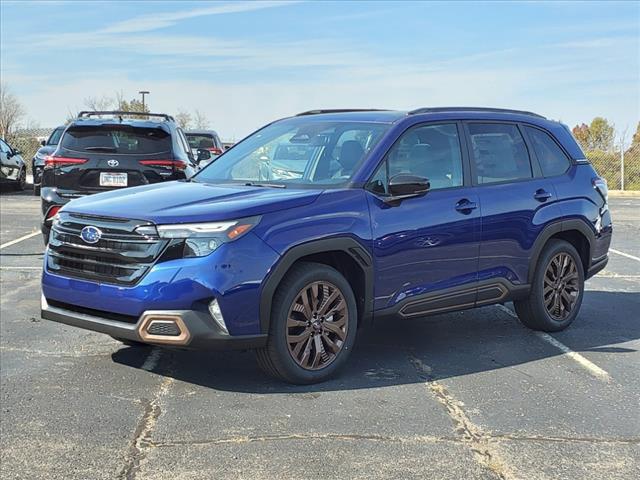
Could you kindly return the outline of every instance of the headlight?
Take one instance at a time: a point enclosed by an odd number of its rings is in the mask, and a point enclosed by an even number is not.
[[[183,257],[202,257],[210,254],[223,244],[236,240],[251,230],[259,222],[260,216],[220,222],[162,225],[155,228],[159,237],[167,239],[184,239]],[[144,226],[137,229],[138,233],[148,236],[154,227]]]

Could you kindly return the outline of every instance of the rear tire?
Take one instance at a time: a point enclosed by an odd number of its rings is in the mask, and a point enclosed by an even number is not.
[[[39,185],[34,185],[33,190],[34,197],[35,196],[40,196],[41,190],[41,186]]]
[[[267,346],[256,351],[259,367],[268,374],[278,379],[295,384],[310,384],[325,381],[337,372],[346,362],[355,341],[357,326],[357,307],[355,297],[349,283],[337,270],[323,264],[303,262],[293,266],[279,286],[274,297]]]
[[[521,322],[529,328],[549,332],[559,331],[568,327],[578,315],[584,293],[584,269],[580,256],[574,247],[566,241],[553,239],[547,243],[539,258],[530,293],[528,298],[514,302],[516,312]]]

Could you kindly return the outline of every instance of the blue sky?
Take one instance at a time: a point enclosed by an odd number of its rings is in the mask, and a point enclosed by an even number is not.
[[[573,125],[600,115],[612,120],[618,128],[633,131],[640,118],[640,2],[499,2],[493,3],[359,2],[159,2],[1,1],[1,77],[25,105],[29,118],[44,127],[62,123],[70,111],[82,109],[85,97],[111,95],[118,91],[132,99],[140,89],[150,90],[149,103],[154,111],[201,110],[224,138],[239,138],[270,120],[312,108],[369,107],[407,109],[422,106],[463,105],[493,106],[528,109]]]

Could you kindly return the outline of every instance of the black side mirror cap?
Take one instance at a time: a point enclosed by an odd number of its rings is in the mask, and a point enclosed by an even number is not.
[[[427,193],[430,187],[430,183],[427,178],[408,174],[399,174],[389,178],[389,192],[392,198],[405,198],[423,195]]]
[[[44,140],[43,139],[40,143],[41,146],[45,146],[46,145],[46,141]]]

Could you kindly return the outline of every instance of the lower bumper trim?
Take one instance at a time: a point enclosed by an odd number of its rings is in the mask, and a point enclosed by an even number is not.
[[[233,336],[221,331],[210,316],[203,312],[191,310],[151,311],[145,311],[140,317],[136,323],[128,323],[57,307],[49,305],[45,297],[42,297],[41,314],[42,318],[72,326],[106,334],[121,339],[156,345],[165,345],[197,350],[216,349],[254,349],[266,346],[267,334],[253,335],[241,335]],[[172,318],[180,329],[181,335],[157,335],[148,333],[147,328],[153,321],[165,321]]]
[[[606,257],[602,259],[591,265],[587,272],[585,280],[586,279],[588,279],[594,276],[598,273],[605,268],[608,263],[609,258],[608,255]]]

